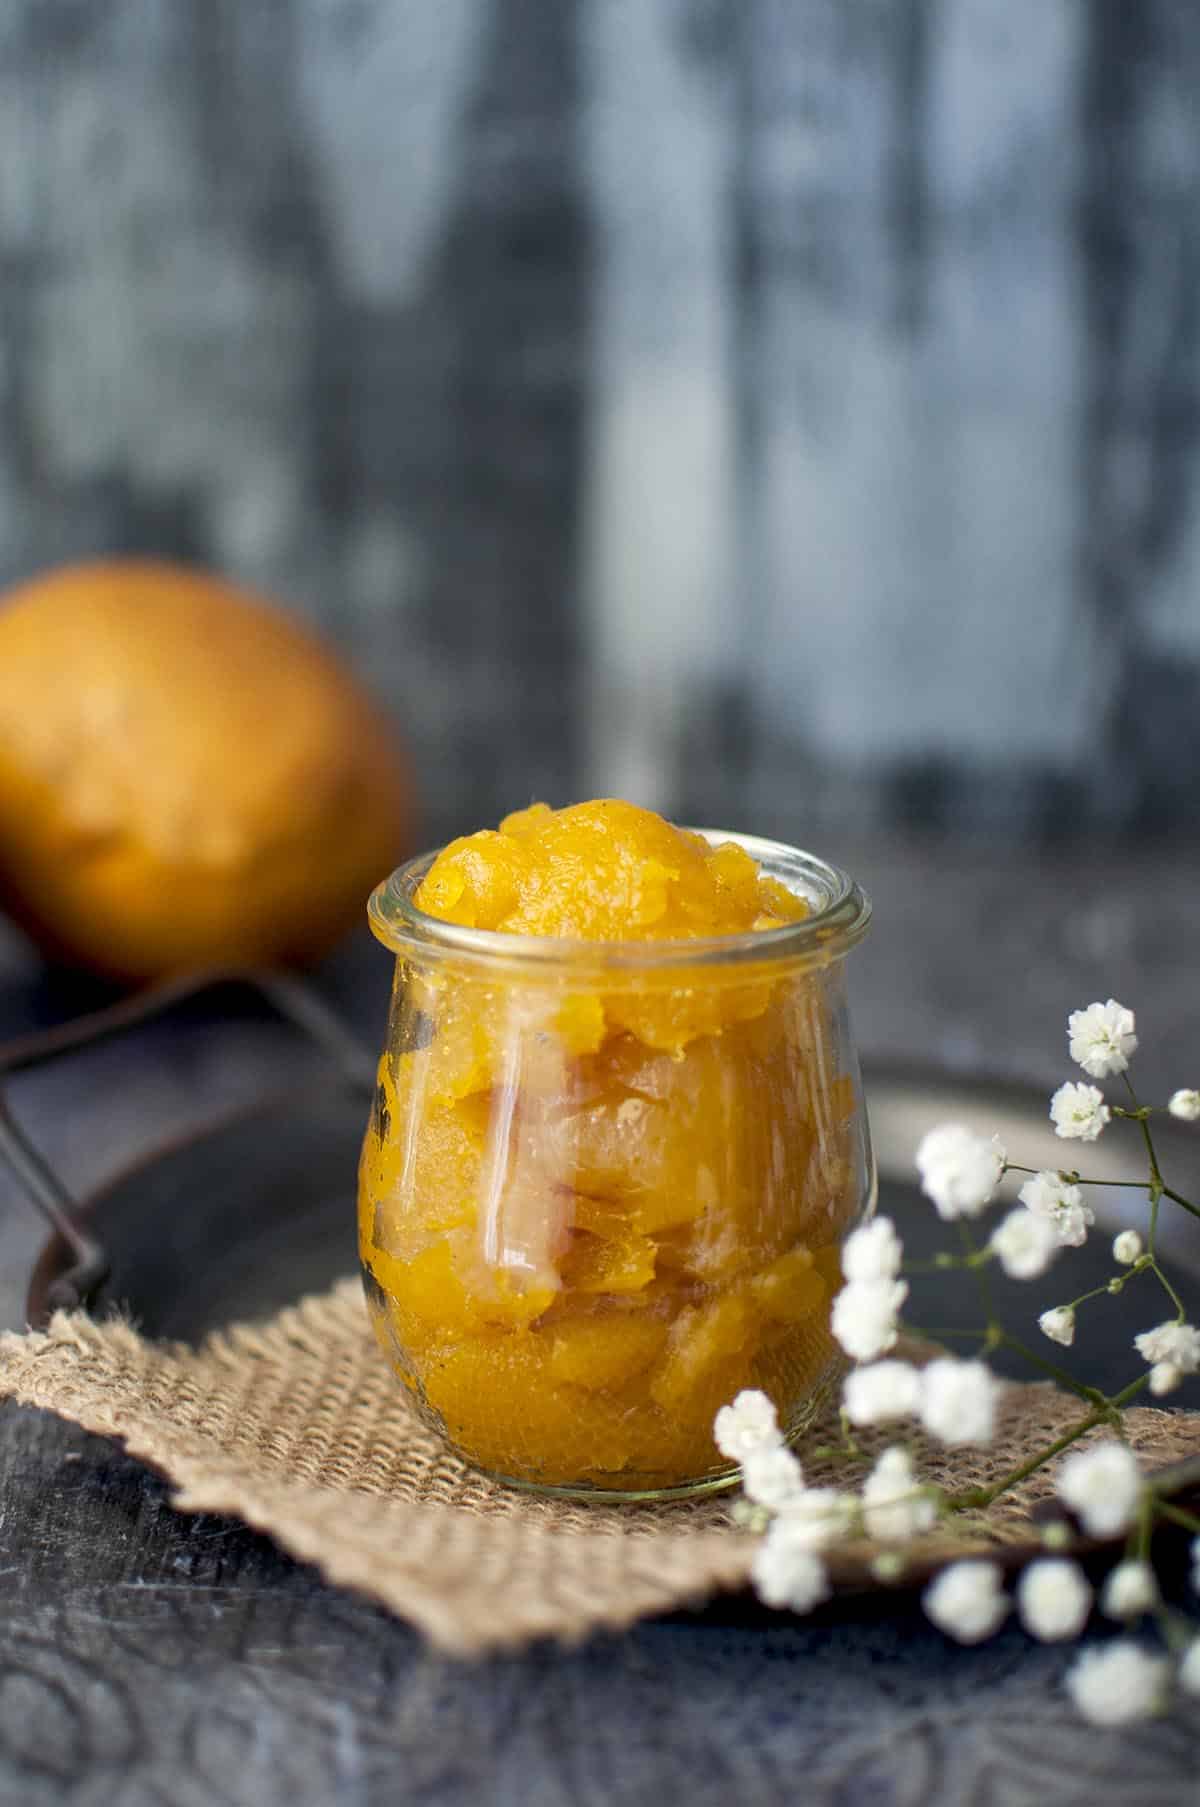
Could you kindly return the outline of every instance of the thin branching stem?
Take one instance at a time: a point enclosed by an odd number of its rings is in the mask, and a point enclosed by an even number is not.
[[[1156,1509],[1159,1515],[1180,1526],[1195,1535],[1200,1536],[1200,1518],[1173,1503],[1160,1498],[1156,1500]]]
[[[899,1270],[903,1276],[920,1275],[946,1271],[961,1271],[978,1264],[968,1257],[944,1254],[928,1260],[904,1262]]]
[[[950,1327],[928,1328],[907,1323],[905,1327],[912,1335],[930,1341],[939,1341],[946,1338],[965,1338],[973,1340],[993,1341],[993,1331],[991,1327],[983,1328],[968,1328]]]
[[[1006,1161],[1004,1171],[1021,1173],[1034,1176],[1043,1171],[1052,1171],[1060,1178],[1071,1184],[1083,1186],[1100,1186],[1125,1188],[1139,1190],[1149,1190],[1152,1181],[1136,1179],[1091,1178],[1083,1175],[1076,1169],[1061,1168],[1052,1170],[1037,1169]]]
[[[989,1328],[996,1326],[997,1320],[989,1282],[985,1270],[986,1254],[978,1248],[966,1218],[960,1218],[958,1222],[960,1238],[966,1258],[965,1264],[974,1273],[981,1302]]]
[[[1170,1199],[1192,1216],[1200,1219],[1200,1209],[1171,1188],[1164,1185],[1162,1189],[1162,1195]]]
[[[1074,1310],[1100,1296],[1111,1296],[1113,1288],[1111,1282],[1107,1282],[1102,1285],[1089,1291],[1067,1304],[1067,1309]],[[1149,1262],[1144,1269],[1140,1268],[1131,1269],[1128,1273],[1113,1277],[1121,1282],[1122,1287],[1139,1272],[1149,1270]]]
[[[1159,1169],[1155,1147],[1147,1113],[1142,1110],[1133,1084],[1126,1071],[1121,1075],[1133,1107],[1133,1114],[1138,1122],[1146,1148],[1150,1171],[1150,1217],[1148,1233],[1148,1244],[1151,1255],[1155,1255],[1159,1206],[1163,1190],[1163,1180]]]
[[[1007,1348],[1060,1385],[1096,1407],[1107,1406],[1108,1401],[1102,1392],[1079,1381],[1067,1371],[1030,1348],[1006,1331],[1002,1331],[1000,1346]]]
[[[1178,1292],[1169,1280],[1156,1259],[1152,1257],[1148,1265],[1149,1271],[1153,1272],[1170,1299],[1176,1311],[1176,1320],[1180,1325],[1186,1321],[1186,1308]]]
[[[1005,1492],[1030,1476],[1093,1429],[1106,1421],[1107,1413],[1098,1408],[1041,1451],[988,1487],[977,1488],[948,1498],[947,1507],[954,1512],[989,1506]]]

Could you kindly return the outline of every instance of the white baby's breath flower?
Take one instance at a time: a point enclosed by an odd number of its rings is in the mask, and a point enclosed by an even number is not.
[[[762,1446],[750,1451],[742,1460],[743,1489],[747,1498],[755,1504],[776,1511],[784,1510],[804,1492],[804,1480],[801,1464],[792,1452],[780,1444]]]
[[[1100,1647],[1086,1650],[1068,1672],[1065,1683],[1080,1714],[1097,1725],[1122,1726],[1153,1716],[1165,1705],[1169,1672],[1167,1660],[1157,1657],[1132,1640],[1122,1638]]]
[[[1154,1397],[1163,1397],[1177,1389],[1184,1379],[1184,1371],[1172,1362],[1158,1362],[1151,1367],[1149,1378],[1149,1388]]]
[[[852,1371],[847,1377],[843,1392],[844,1407],[851,1422],[860,1425],[880,1424],[916,1414],[920,1396],[920,1375],[912,1365],[898,1360],[884,1360]]]
[[[941,1358],[928,1364],[921,1372],[920,1419],[926,1431],[948,1445],[984,1444],[992,1441],[996,1408],[1002,1385],[983,1362]]]
[[[1115,1535],[1127,1527],[1135,1513],[1141,1489],[1141,1480],[1136,1459],[1126,1445],[1109,1438],[1088,1449],[1069,1454],[1064,1460],[1057,1481],[1057,1494],[1075,1513],[1090,1534],[1101,1537]]]
[[[1139,1259],[1143,1251],[1143,1240],[1136,1230],[1124,1230],[1115,1237],[1112,1247],[1113,1260],[1122,1265],[1131,1265]]]
[[[973,1644],[988,1638],[997,1630],[1009,1611],[1009,1602],[1002,1590],[1000,1565],[989,1561],[965,1559],[953,1563],[942,1570],[922,1595],[922,1606],[928,1618],[943,1632],[962,1644]]]
[[[1111,1618],[1121,1620],[1134,1618],[1153,1609],[1158,1602],[1159,1594],[1155,1574],[1149,1562],[1131,1559],[1118,1564],[1109,1574],[1102,1591],[1100,1603],[1102,1613]]]
[[[883,1542],[905,1542],[931,1528],[936,1519],[935,1503],[922,1492],[907,1451],[897,1445],[882,1451],[862,1489],[863,1516],[868,1536]]]
[[[787,1503],[784,1513],[789,1525],[791,1539],[796,1547],[805,1547],[819,1553],[852,1533],[859,1518],[859,1503],[853,1495],[830,1488],[808,1488]]]
[[[1200,1636],[1189,1643],[1180,1662],[1178,1674],[1179,1683],[1185,1692],[1194,1695],[1200,1694]]]
[[[779,1445],[781,1441],[775,1406],[765,1393],[755,1389],[745,1389],[738,1393],[732,1403],[719,1409],[714,1419],[714,1440],[720,1452],[732,1461],[741,1462],[754,1451]]]
[[[1055,1127],[1055,1133],[1062,1138],[1095,1141],[1110,1120],[1111,1112],[1098,1088],[1075,1082],[1068,1082],[1058,1088],[1051,1098],[1050,1115]]]
[[[898,1314],[908,1293],[908,1285],[902,1281],[879,1280],[852,1282],[843,1287],[834,1300],[831,1317],[832,1334],[847,1354],[857,1361],[872,1361],[895,1345],[898,1334]]]
[[[1180,1089],[1173,1093],[1168,1103],[1168,1111],[1178,1119],[1187,1122],[1193,1122],[1200,1119],[1200,1091],[1193,1089]]]
[[[1022,1206],[1006,1216],[991,1237],[990,1242],[1007,1276],[1019,1280],[1031,1279],[1045,1272],[1062,1245],[1054,1222]]]
[[[1063,1346],[1069,1346],[1073,1343],[1075,1331],[1075,1311],[1068,1306],[1049,1309],[1040,1315],[1038,1321],[1039,1327],[1049,1339]]]
[[[1138,1045],[1133,1013],[1111,997],[1105,1004],[1094,1002],[1084,1009],[1071,1013],[1068,1020],[1069,1048],[1070,1057],[1095,1079],[1125,1072]]]
[[[1134,1346],[1148,1364],[1170,1364],[1185,1373],[1193,1373],[1200,1369],[1200,1331],[1190,1324],[1168,1321],[1134,1338]]]
[[[1088,1617],[1092,1602],[1092,1590],[1078,1564],[1066,1558],[1054,1557],[1035,1560],[1023,1572],[1017,1591],[1018,1611],[1023,1626],[1030,1635],[1043,1642],[1063,1641],[1077,1637]]]
[[[1018,1197],[1030,1212],[1052,1224],[1059,1242],[1065,1246],[1080,1247],[1086,1240],[1087,1231],[1095,1222],[1094,1212],[1086,1204],[1080,1188],[1064,1179],[1060,1173],[1044,1170],[1035,1174],[1022,1185]]]
[[[802,1528],[794,1527],[785,1516],[773,1521],[754,1555],[751,1572],[756,1592],[767,1605],[806,1614],[830,1595],[829,1580],[825,1565],[811,1548]]]
[[[915,1157],[922,1188],[944,1220],[978,1216],[990,1201],[1003,1171],[1005,1152],[997,1138],[985,1139],[962,1125],[950,1123],[939,1126],[927,1133],[918,1147]]]
[[[892,1220],[884,1216],[879,1216],[852,1232],[843,1246],[841,1255],[842,1271],[847,1282],[869,1282],[894,1279],[899,1274],[903,1250]]]

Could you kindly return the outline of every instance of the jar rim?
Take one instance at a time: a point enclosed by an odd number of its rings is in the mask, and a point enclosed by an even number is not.
[[[869,899],[857,882],[841,869],[815,855],[782,842],[732,830],[693,829],[712,845],[731,842],[741,847],[768,873],[805,898],[812,906],[809,916],[774,928],[701,938],[630,941],[596,941],[570,937],[534,936],[451,923],[418,909],[412,897],[442,848],[418,855],[397,868],[372,891],[368,905],[368,922],[377,939],[396,954],[450,952],[473,963],[543,970],[568,967],[573,974],[584,968],[607,972],[659,972],[673,969],[784,962],[824,965],[840,957],[865,936],[873,912]]]

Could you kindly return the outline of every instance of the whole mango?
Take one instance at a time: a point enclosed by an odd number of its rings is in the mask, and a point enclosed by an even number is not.
[[[37,577],[0,599],[0,897],[35,940],[53,957],[136,982],[211,965],[309,961],[323,954],[359,915],[371,887],[407,848],[412,807],[403,754],[382,713],[347,669],[296,621],[264,600],[219,579],[168,563],[110,560],[67,567]]]

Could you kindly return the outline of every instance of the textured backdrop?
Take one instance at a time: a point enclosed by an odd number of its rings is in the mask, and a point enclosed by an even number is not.
[[[529,798],[605,790],[792,833],[903,821],[1017,834],[1070,826],[1196,826],[1192,784],[1200,749],[1200,546],[1197,341],[1200,315],[1200,9],[1188,0],[5,0],[0,10],[0,579],[96,548],[142,549],[202,558],[277,592],[334,631],[407,722],[434,824],[457,825]]]

